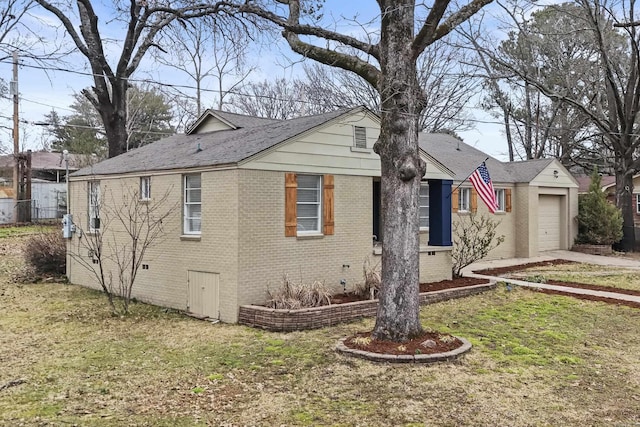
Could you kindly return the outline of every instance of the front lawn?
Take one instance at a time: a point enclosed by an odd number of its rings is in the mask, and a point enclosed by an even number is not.
[[[616,268],[606,266],[577,263],[572,264],[561,264],[550,267],[535,267],[524,270],[518,273],[516,277],[526,279],[534,279],[534,281],[549,280],[554,280],[568,282],[573,282],[640,291],[640,271],[627,269],[618,267]]]
[[[640,367],[636,359],[640,351],[640,310],[533,293],[526,290],[507,291],[504,287],[484,295],[427,306],[421,311],[424,326],[466,337],[475,345],[473,351],[458,362],[428,366],[396,366],[378,365],[338,355],[331,348],[341,336],[372,328],[373,320],[314,331],[281,334],[195,320],[172,311],[136,303],[129,318],[111,317],[102,294],[73,285],[55,284],[18,285],[0,282],[0,386],[20,378],[27,382],[0,391],[0,424],[119,425],[368,425],[515,425],[631,425],[640,422]]]

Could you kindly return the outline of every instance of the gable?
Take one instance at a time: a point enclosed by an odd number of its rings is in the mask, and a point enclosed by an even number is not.
[[[311,129],[240,164],[239,168],[279,171],[310,173],[326,173],[347,175],[380,176],[380,164],[378,155],[373,150],[373,144],[377,141],[379,134],[379,120],[374,114],[365,109],[358,109],[349,114],[342,115],[315,129]],[[355,148],[354,143],[354,137],[355,127],[365,128],[366,134],[366,148]]]
[[[207,111],[187,130],[186,134],[197,134],[201,133],[225,130],[236,129],[236,127],[231,123],[222,119],[222,118],[215,116],[211,111]]]
[[[534,179],[530,181],[530,184],[542,187],[544,187],[578,188],[578,183],[557,159],[555,159],[541,171],[537,175]]]

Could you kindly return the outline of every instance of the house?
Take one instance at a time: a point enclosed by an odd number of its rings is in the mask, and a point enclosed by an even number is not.
[[[65,182],[66,168],[62,153],[48,152],[31,152],[31,220],[42,220],[60,218],[66,210],[66,186]],[[14,222],[14,214],[15,202],[12,189],[10,196],[0,194],[0,225]],[[0,156],[0,184],[12,188],[14,161],[14,155]],[[89,164],[91,157],[77,154],[69,154],[69,171],[75,171],[84,165]]]
[[[616,199],[615,195],[616,191],[616,180],[615,176],[602,175],[601,178],[601,189],[606,195],[608,201],[613,204],[616,204]],[[634,224],[636,228],[640,226],[640,174],[633,175],[633,195],[632,202],[635,203],[634,216]],[[575,177],[579,184],[579,194],[583,194],[589,191],[591,180],[590,176]]]
[[[363,106],[284,121],[268,120],[209,110],[183,135],[175,135],[75,172],[70,179],[71,210],[76,227],[90,233],[101,232],[119,240],[119,233],[100,228],[100,202],[119,203],[119,196],[129,188],[136,188],[144,202],[164,197],[180,206],[163,222],[165,231],[163,244],[150,248],[145,258],[145,268],[139,271],[133,297],[155,304],[181,309],[227,322],[237,322],[239,305],[265,302],[266,290],[280,285],[284,274],[308,282],[319,280],[340,291],[362,281],[363,260],[379,261],[384,240],[380,225],[380,161],[372,148],[379,135],[379,118]],[[533,256],[540,250],[537,214],[549,204],[546,215],[557,214],[562,233],[571,229],[576,182],[565,179],[566,171],[553,160],[512,170],[495,160],[498,182],[509,191],[510,207],[501,226],[514,242],[494,256]],[[468,171],[448,152],[439,152],[428,139],[421,141],[421,155],[428,165],[421,194],[422,243],[420,247],[420,280],[424,282],[451,278],[451,227],[453,214],[461,215],[474,199],[464,185],[454,193],[452,184],[473,170],[478,151],[463,145]],[[82,233],[74,233],[68,244],[67,274],[71,282],[98,287],[92,275],[78,263],[77,256],[91,260],[92,254],[81,248]],[[558,247],[568,247],[572,230],[558,238]]]
[[[501,162],[448,134],[421,134],[419,143],[422,150],[427,152],[453,173],[455,191],[452,196],[453,222],[460,221],[471,213],[489,214],[487,207],[480,201],[467,178],[485,159],[496,192],[499,208],[495,214],[495,220],[501,221],[496,234],[505,236],[505,241],[498,247],[490,252],[487,259],[493,259],[517,257],[524,258],[536,256],[543,251],[572,248],[577,232],[578,199],[578,183],[557,159],[550,158],[516,162]]]

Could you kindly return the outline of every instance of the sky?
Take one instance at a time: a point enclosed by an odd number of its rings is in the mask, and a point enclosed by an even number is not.
[[[54,109],[62,116],[70,114],[69,105],[73,103],[73,94],[92,84],[86,59],[78,53],[71,53],[64,57],[63,63],[42,66],[26,58],[20,58],[18,76],[20,99],[19,105],[20,131],[20,144],[22,149],[41,150],[48,138],[42,133],[44,127],[34,124],[45,120],[44,116]],[[254,49],[248,59],[258,66],[250,78],[257,80],[276,77],[291,77],[300,72],[302,67],[296,54],[292,53],[283,41],[278,38],[266,48]],[[348,2],[335,0],[325,0],[325,17],[342,32],[347,32],[356,36],[376,27],[368,24],[375,16],[377,6],[373,0],[356,0]],[[501,160],[506,160],[506,143],[501,126],[497,120],[472,104],[467,108],[475,129],[459,133],[465,142]],[[63,38],[64,31],[55,28],[58,24],[53,15],[42,9],[33,9],[24,23],[31,28],[38,28],[38,33],[52,44],[63,42],[70,46],[70,38]],[[148,56],[132,78],[141,80],[149,78],[162,83],[193,86],[184,76],[168,68],[159,66]],[[13,143],[11,135],[13,108],[11,99],[0,98],[0,148],[12,150]],[[113,41],[106,49],[118,52],[123,32],[116,24],[101,27],[102,37]],[[13,79],[11,58],[0,61],[0,77],[7,82]],[[94,6],[101,17],[111,8],[106,0],[94,0]],[[349,21],[355,19],[364,25],[356,27]],[[100,22],[110,21],[102,18]]]

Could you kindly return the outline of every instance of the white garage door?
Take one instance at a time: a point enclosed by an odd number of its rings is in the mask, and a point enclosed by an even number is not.
[[[539,231],[538,245],[539,251],[557,250],[561,248],[561,196],[543,195],[539,195],[539,215],[538,219]]]

